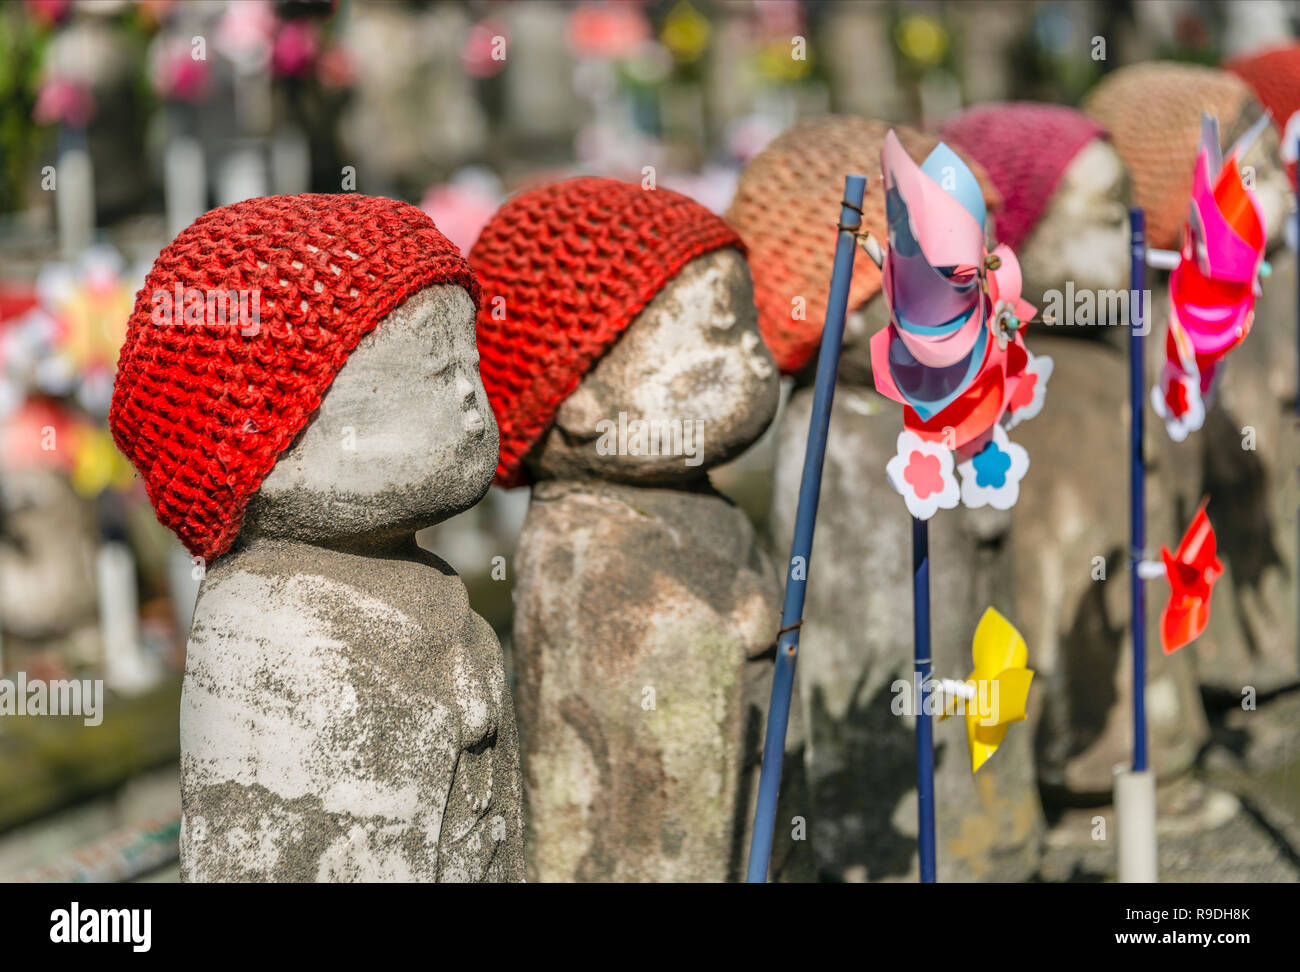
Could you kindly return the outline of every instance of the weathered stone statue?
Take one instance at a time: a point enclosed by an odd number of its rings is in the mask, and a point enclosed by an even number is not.
[[[354,195],[261,198],[207,213],[164,250],[141,291],[120,361],[111,419],[117,443],[141,471],[161,520],[210,563],[194,613],[182,702],[182,878],[191,881],[514,881],[523,879],[521,790],[514,717],[497,638],[468,604],[464,586],[449,565],[415,547],[414,532],[473,505],[487,491],[496,459],[496,428],[478,373],[473,323],[479,288],[466,262],[420,211],[401,202]],[[248,299],[223,320],[217,290]]]
[[[1247,685],[1262,694],[1295,682],[1297,676],[1295,579],[1298,571],[1294,458],[1300,446],[1293,417],[1295,394],[1295,257],[1282,243],[1293,191],[1279,157],[1279,130],[1287,124],[1286,102],[1273,100],[1276,128],[1267,127],[1240,161],[1263,214],[1273,275],[1263,281],[1250,334],[1228,357],[1202,427],[1180,443],[1171,443],[1158,418],[1147,412],[1161,440],[1161,461],[1169,464],[1169,518],[1152,521],[1148,534],[1177,539],[1203,496],[1209,496],[1208,514],[1218,535],[1225,573],[1216,586],[1209,628],[1183,652],[1194,659],[1198,681],[1211,699],[1237,706]],[[1134,178],[1134,199],[1148,210],[1149,245],[1176,250],[1181,244],[1203,112],[1217,118],[1224,153],[1260,119],[1263,109],[1246,83],[1232,73],[1194,65],[1155,62],[1114,71],[1087,99],[1086,110],[1108,127]],[[1150,271],[1147,282],[1155,297],[1147,365],[1153,383],[1164,360],[1163,341],[1169,313],[1167,273]],[[1257,81],[1277,84],[1287,75],[1273,54],[1263,75],[1244,62],[1234,68]],[[1283,97],[1294,97],[1294,85],[1281,82]]]
[[[895,680],[912,678],[911,517],[884,475],[902,427],[901,409],[873,388],[868,342],[890,319],[876,267],[864,252],[856,260],[809,574],[799,668],[808,747],[809,819],[819,875],[830,880],[898,880],[916,877],[916,779],[913,719],[892,712]],[[813,394],[811,371],[819,343],[833,256],[834,226],[846,172],[869,174],[863,224],[882,244],[886,240],[885,203],[880,181],[881,146],[890,125],[834,115],[787,131],[748,164],[728,215],[749,248],[762,333],[782,370],[795,375],[796,384],[779,431],[772,518],[775,549],[789,550]],[[940,880],[1024,880],[1035,872],[1042,826],[1029,733],[1012,729],[995,757],[972,778],[964,729],[952,720],[935,725],[938,862]],[[1005,512],[961,508],[943,511],[930,522],[932,640],[937,676],[965,678],[971,666],[971,638],[986,606],[1005,605],[1011,592],[1003,542],[1010,518]],[[919,162],[938,144],[933,138],[895,125],[904,148]],[[996,201],[996,192],[984,182],[986,200]]]
[[[535,189],[509,201],[485,228],[469,257],[485,288],[478,330],[484,379],[501,428],[500,483],[509,486],[532,483],[532,500],[516,553],[514,651],[527,794],[530,874],[543,881],[719,881],[742,876],[753,810],[749,794],[758,766],[782,589],[747,517],[709,485],[708,470],[746,450],[772,421],[778,397],[777,370],[757,334],[749,271],[736,233],[702,206],[676,193],[603,179],[575,179]],[[777,876],[805,845],[778,840]]]
[[[1009,534],[1015,588],[1014,615],[1027,639],[1042,686],[1035,738],[1039,778],[1048,800],[1109,802],[1115,766],[1132,760],[1131,634],[1127,551],[1129,547],[1128,465],[1129,179],[1123,161],[1101,127],[1082,113],[1060,106],[1016,103],[973,107],[946,123],[942,132],[983,164],[1005,200],[997,216],[999,236],[1017,249],[1028,298],[1051,323],[1034,325],[1033,350],[1054,359],[1051,389],[1041,416],[1016,430],[1033,461],[1033,484],[1022,492]],[[1159,612],[1169,588],[1159,580],[1147,582],[1148,742],[1150,764],[1162,778],[1189,769],[1207,732],[1190,656],[1185,653],[1166,658],[1159,645]],[[1177,525],[1169,488],[1171,469],[1163,426],[1151,415],[1146,423],[1148,537],[1155,560],[1162,542],[1173,548],[1185,524]],[[1155,336],[1148,336],[1147,365],[1161,349]]]
[[[67,667],[90,667],[101,662],[102,642],[98,625],[96,594],[96,541],[99,532],[93,502],[73,488],[73,423],[68,412],[56,403],[34,398],[0,420],[0,673],[27,672],[30,677],[64,677]]]

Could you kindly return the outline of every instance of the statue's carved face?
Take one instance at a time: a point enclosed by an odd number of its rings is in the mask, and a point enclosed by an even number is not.
[[[1035,228],[1022,244],[1018,257],[1025,279],[1024,298],[1039,307],[1045,290],[1065,291],[1067,283],[1072,283],[1075,292],[1124,290],[1129,287],[1130,237],[1128,220],[1129,178],[1119,155],[1107,141],[1095,139],[1086,145],[1067,167]]]
[[[465,289],[455,285],[435,285],[418,292],[382,320],[357,346],[330,386],[320,406],[296,441],[282,454],[249,505],[243,531],[311,541],[381,540],[410,534],[476,504],[489,487],[498,460],[498,429],[479,376],[474,306]]]
[[[693,259],[656,295],[559,408],[554,425],[528,458],[537,477],[569,478],[587,476],[632,483],[677,482],[698,478],[709,468],[739,455],[762,434],[775,415],[779,391],[779,375],[769,351],[759,338],[751,277],[742,253],[727,248]]]

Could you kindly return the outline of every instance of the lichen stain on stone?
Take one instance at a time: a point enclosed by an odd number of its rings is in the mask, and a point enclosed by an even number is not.
[[[598,484],[539,484],[520,545],[517,574],[524,597],[516,605],[517,674],[530,812],[530,865],[541,880],[720,880],[726,877],[742,767],[743,673],[749,659],[769,647],[776,634],[778,589],[770,568],[754,570],[752,526],[730,504],[715,495]]]
[[[460,579],[418,564],[362,558],[365,571],[397,574],[381,581],[385,589],[405,591],[385,603],[370,595],[345,558],[317,575],[285,573],[277,562],[256,563],[256,551],[240,558],[251,570],[212,569],[201,598],[189,653],[182,718],[183,799],[186,815],[203,819],[207,837],[185,851],[187,880],[499,880],[522,876],[519,780],[513,768],[514,724],[496,640],[487,624],[470,610]]]

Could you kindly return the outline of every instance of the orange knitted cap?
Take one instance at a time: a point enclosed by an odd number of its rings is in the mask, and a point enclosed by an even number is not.
[[[887,228],[880,170],[880,156],[886,134],[893,127],[906,151],[919,163],[940,143],[938,139],[905,127],[848,116],[829,116],[790,128],[750,161],[742,173],[727,219],[736,228],[748,248],[761,334],[782,371],[789,374],[802,368],[816,354],[824,322],[845,176],[853,172],[870,176],[863,206],[863,227],[884,244]],[[857,251],[849,297],[849,311],[865,303],[881,289],[880,271],[862,250]],[[976,174],[991,209],[1001,201],[983,169],[953,146]]]
[[[651,189],[607,178],[577,178],[536,188],[508,200],[484,227],[468,258],[484,289],[477,322],[481,377],[498,422],[501,446],[496,482],[509,488],[528,482],[523,459],[551,425],[560,405],[636,316],[686,263],[698,255],[726,247],[744,248],[734,230],[701,204],[668,189]]]
[[[422,288],[441,283],[460,284],[477,303],[479,289],[467,262],[424,213],[407,203],[350,193],[263,197],[220,208],[201,216],[160,253],[136,299],[118,364],[109,419],[115,442],[140,473],[160,521],[172,529],[192,553],[211,559],[225,552],[237,537],[248,502],[281,454],[303,428],[358,342],[386,315]]]
[[[1232,130],[1244,108],[1253,100],[1250,90],[1239,78],[1225,71],[1199,65],[1171,62],[1154,62],[1128,66],[1107,75],[1085,99],[1083,109],[1107,129],[1130,174],[1134,203],[1145,210],[1148,244],[1154,248],[1177,249],[1192,187],[1193,173],[1201,131],[1201,114],[1205,112],[1217,117],[1224,137]]]

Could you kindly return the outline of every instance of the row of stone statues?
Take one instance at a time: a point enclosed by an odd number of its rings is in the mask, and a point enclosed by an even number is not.
[[[111,420],[116,441],[140,471],[159,516],[208,565],[191,632],[182,710],[182,876],[188,880],[700,881],[738,879],[747,848],[783,585],[769,551],[789,549],[841,185],[846,171],[871,174],[863,225],[884,238],[878,162],[885,123],[832,116],[791,129],[749,164],[725,220],[673,191],[590,177],[540,186],[507,201],[464,259],[421,212],[401,202],[346,194],[259,198],[207,213],[164,249],[138,297],[121,357]],[[932,529],[936,669],[963,671],[966,640],[987,603],[1009,606],[1041,677],[1034,731],[1009,735],[998,757],[972,779],[956,722],[935,733],[942,878],[1022,880],[1034,875],[1043,824],[1040,796],[1084,801],[1109,792],[1111,767],[1126,757],[1125,381],[1120,319],[1042,330],[1032,340],[1056,360],[1052,398],[1024,433],[1034,464],[1015,512],[953,510]],[[911,727],[889,707],[893,680],[911,675],[907,516],[882,474],[898,429],[872,384],[866,339],[888,319],[877,270],[864,255],[856,269],[829,446],[772,869],[777,880],[906,878],[916,865]],[[984,106],[954,120],[942,134],[979,176],[1000,237],[1017,245],[1031,300],[1049,291],[1096,295],[1128,289],[1126,214],[1131,197],[1154,213],[1167,186],[1128,160],[1176,153],[1209,101],[1230,140],[1260,113],[1244,84],[1209,69],[1173,68],[1162,115],[1151,78],[1120,72],[1083,113],[1044,105]],[[1227,609],[1205,639],[1200,682],[1234,694],[1245,679],[1294,680],[1296,652],[1271,645],[1269,631],[1295,631],[1294,603],[1271,595],[1295,568],[1295,543],[1278,526],[1285,388],[1262,376],[1291,348],[1289,288],[1261,299],[1258,322],[1199,445],[1150,439],[1152,535],[1169,543],[1206,490],[1229,568]],[[449,565],[415,546],[413,532],[477,504],[493,481],[533,490],[514,565],[513,693],[498,642]],[[1151,660],[1151,761],[1163,775],[1186,769],[1205,734],[1196,667],[1188,655]],[[770,539],[710,484],[709,472],[757,442],[777,414],[780,371],[794,376],[794,390],[777,431]],[[178,288],[258,294],[258,322],[158,322],[152,294]],[[1245,159],[1278,201],[1266,215],[1276,243],[1290,191],[1272,133]],[[918,163],[938,138],[894,126]],[[1240,450],[1240,427],[1255,427],[1268,451]]]

